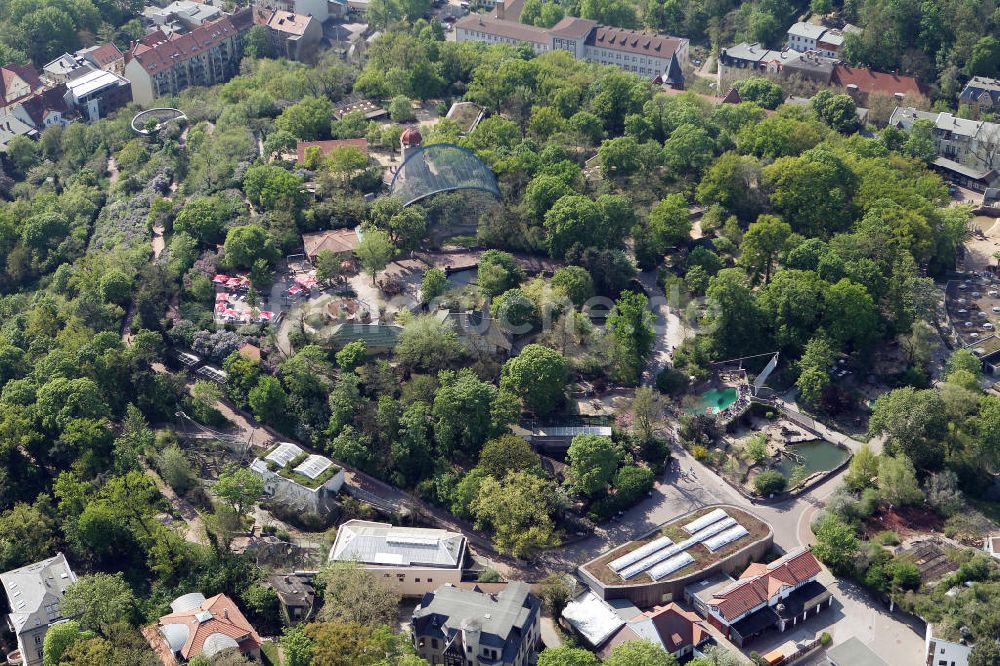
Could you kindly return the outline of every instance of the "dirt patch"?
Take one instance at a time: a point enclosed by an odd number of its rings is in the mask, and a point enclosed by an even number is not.
[[[890,510],[882,510],[865,521],[863,525],[863,535],[867,538],[872,538],[875,534],[887,530],[891,530],[897,533],[901,539],[916,535],[942,531],[944,523],[942,519],[931,511],[920,507],[902,507]]]

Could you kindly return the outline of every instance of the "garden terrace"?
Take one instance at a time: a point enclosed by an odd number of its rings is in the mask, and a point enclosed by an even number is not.
[[[653,580],[647,570],[627,580],[607,566],[612,562],[662,537],[668,537],[676,544],[684,541],[692,535],[682,527],[720,508],[740,525],[747,529],[747,535],[713,552],[703,543],[695,544],[684,551],[690,554],[694,561],[671,575],[657,582],[667,581],[681,576],[686,577],[693,573],[707,569],[728,558],[734,553],[769,536],[772,532],[769,526],[747,512],[729,506],[721,507],[716,506],[704,508],[680,517],[662,526],[645,537],[625,544],[582,566],[592,576],[608,585],[647,585]]]
[[[288,443],[281,443],[270,449],[264,457],[268,469],[282,477],[312,490],[319,488],[340,472],[341,468],[325,457],[304,452],[296,446]],[[287,453],[293,453],[294,457],[288,458]],[[284,466],[280,463],[286,459]]]

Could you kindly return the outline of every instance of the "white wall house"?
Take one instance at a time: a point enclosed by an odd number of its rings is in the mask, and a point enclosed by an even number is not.
[[[937,638],[933,634],[933,625],[929,622],[926,626],[925,639],[926,666],[968,666],[968,660],[972,647]]]
[[[307,454],[297,445],[288,442],[278,444],[262,458],[256,458],[249,467],[264,480],[266,495],[290,507],[315,513],[326,511],[343,485],[345,477],[344,470],[325,457],[314,454]]]
[[[390,524],[351,519],[340,526],[329,556],[330,561],[356,561],[375,576],[394,582],[403,596],[418,597],[435,590],[445,584],[457,584],[461,581],[467,542],[462,534],[445,530],[394,526]]]

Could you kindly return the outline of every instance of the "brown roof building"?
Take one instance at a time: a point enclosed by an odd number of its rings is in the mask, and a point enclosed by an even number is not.
[[[673,603],[663,606],[657,605],[651,610],[644,612],[622,600],[604,601],[589,590],[570,602],[562,613],[561,623],[568,626],[584,640],[587,646],[606,659],[616,646],[632,641],[646,640],[658,645],[679,659],[683,659],[710,639],[709,631],[704,621],[694,613],[685,610]]]
[[[8,64],[0,67],[0,110],[30,95],[43,87],[37,71],[32,65]]]
[[[261,638],[232,600],[222,593],[207,599],[201,593],[190,593],[176,599],[171,604],[172,613],[161,617],[158,624],[161,636],[173,654],[186,661],[198,655],[210,658],[227,649],[234,648],[256,660],[260,658]]]
[[[709,622],[724,632],[730,640],[741,646],[768,630],[775,628],[781,631],[819,612],[831,598],[830,593],[816,579],[822,568],[809,548],[791,552],[769,564],[755,563],[748,566],[737,581],[712,586],[702,595],[689,591],[685,593],[698,598],[694,602],[695,606],[706,615]]]
[[[109,43],[94,46],[77,51],[75,55],[97,68],[112,72],[121,76],[124,71],[124,55],[115,44]]]
[[[688,61],[688,40],[656,33],[602,26],[591,20],[566,16],[550,29],[519,23],[513,12],[508,12],[503,2],[498,2],[494,15],[470,14],[459,19],[455,24],[457,41],[478,41],[494,44],[529,44],[537,55],[559,49],[571,53],[576,59],[616,66],[644,77],[678,88],[683,87],[683,75],[680,68]]]
[[[889,73],[877,72],[863,67],[852,67],[842,64],[836,64],[833,68],[831,79],[831,84],[843,88],[861,106],[867,106],[869,96],[873,94],[896,98],[901,101],[906,100],[911,106],[915,100],[927,96],[927,89],[918,80],[913,77]]]
[[[272,12],[268,12],[261,24],[267,28],[272,48],[277,56],[295,60],[307,59],[314,54],[323,36],[323,28],[319,20],[310,16],[279,9]],[[255,17],[255,22],[260,20]]]
[[[350,254],[357,248],[359,240],[358,230],[351,228],[341,228],[330,230],[303,234],[302,238],[305,253],[311,261],[315,261],[320,252],[328,250],[336,254]]]
[[[267,578],[266,585],[274,590],[279,600],[284,621],[290,625],[309,620],[312,616],[315,604],[315,591],[312,584],[312,577],[295,574],[286,574],[274,573]]]
[[[184,34],[167,35],[158,29],[133,44],[125,56],[125,78],[131,82],[133,99],[140,104],[147,105],[158,97],[174,95],[191,86],[208,86],[224,82],[237,73],[242,49],[242,37],[252,26],[252,9],[244,9],[214,21],[205,23]]]

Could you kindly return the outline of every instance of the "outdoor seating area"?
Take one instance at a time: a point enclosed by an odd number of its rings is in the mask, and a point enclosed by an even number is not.
[[[275,316],[275,312],[268,310],[262,310],[254,306],[250,306],[245,302],[251,288],[251,283],[247,275],[229,276],[222,274],[216,274],[212,280],[215,285],[223,290],[216,293],[214,315],[217,322],[224,323],[269,323]]]
[[[750,405],[752,395],[751,388],[748,384],[741,384],[736,387],[737,393],[737,400],[717,414],[717,418],[723,423],[727,424],[737,418],[743,415]]]

